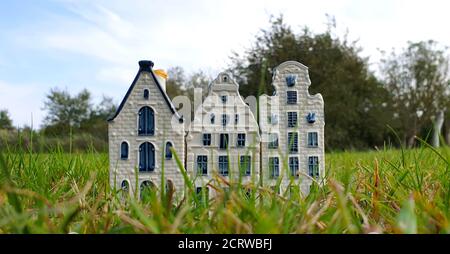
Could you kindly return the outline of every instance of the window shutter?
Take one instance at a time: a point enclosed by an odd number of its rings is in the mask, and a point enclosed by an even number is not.
[[[150,111],[149,114],[149,134],[154,134],[154,114],[153,110],[148,110]]]

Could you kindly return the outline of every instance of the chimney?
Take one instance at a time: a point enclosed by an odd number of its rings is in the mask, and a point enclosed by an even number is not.
[[[161,69],[158,69],[154,71],[156,77],[158,81],[158,82],[164,91],[166,91],[166,81],[168,77],[168,75],[165,71]]]

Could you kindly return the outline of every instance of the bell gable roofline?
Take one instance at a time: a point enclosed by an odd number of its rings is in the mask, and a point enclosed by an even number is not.
[[[138,62],[140,67],[137,74],[134,79],[125,96],[121,102],[119,106],[114,115],[107,120],[109,122],[113,121],[119,114],[124,106],[136,84],[142,72],[149,72],[153,78],[153,79],[167,104],[171,111],[178,119],[181,124],[184,121],[183,116],[179,115],[169,97],[160,84],[154,73],[152,69],[154,65],[155,64],[151,61],[147,60],[142,60]]]

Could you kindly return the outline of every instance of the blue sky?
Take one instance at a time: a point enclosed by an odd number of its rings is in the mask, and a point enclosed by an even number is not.
[[[54,0],[48,1],[20,0],[0,1],[0,109],[8,109],[15,125],[30,125],[32,116],[34,127],[38,127],[46,113],[42,110],[45,94],[53,87],[67,88],[73,94],[86,87],[92,92],[96,102],[104,95],[112,96],[118,104],[136,74],[138,60],[149,59],[155,61],[155,67],[166,69],[171,66],[181,66],[189,72],[201,69],[213,76],[226,67],[232,50],[240,52],[251,44],[255,35],[260,28],[267,28],[270,14],[283,13],[286,21],[295,31],[307,25],[315,32],[322,32],[326,27],[326,13],[336,16],[339,33],[344,34],[347,28],[351,39],[359,39],[359,45],[364,48],[363,55],[370,56],[373,71],[380,56],[378,49],[387,50],[404,47],[408,40],[414,41],[432,39],[450,47],[450,34],[447,27],[450,23],[449,2],[436,0],[420,1],[384,0],[372,1],[342,0],[289,1],[285,0],[267,1],[241,1],[229,0],[207,1],[132,1],[100,0],[94,1]]]

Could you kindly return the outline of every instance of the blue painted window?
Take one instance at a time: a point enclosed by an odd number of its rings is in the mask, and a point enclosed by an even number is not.
[[[298,133],[296,132],[289,132],[288,135],[288,142],[289,152],[292,153],[297,153],[298,151]]]
[[[225,114],[222,114],[222,126],[226,126],[227,125],[229,116]]]
[[[121,145],[121,159],[124,160],[128,159],[129,149],[128,143],[126,142],[122,142]]]
[[[288,127],[297,127],[297,118],[298,120],[297,112],[288,112]]]
[[[167,142],[166,145],[165,154],[165,158],[168,160],[172,159],[172,152],[170,148],[174,147],[172,146],[174,145],[170,142]]]
[[[227,149],[228,147],[228,139],[229,141],[228,136],[229,138],[228,134],[220,134],[220,141],[219,148],[222,149]]]
[[[226,95],[222,95],[221,98],[222,103],[225,104],[227,101],[227,96]]]
[[[299,158],[297,157],[290,157],[289,160],[289,167],[291,175],[292,176],[297,178],[299,177],[298,173],[299,169]]]
[[[308,158],[308,162],[309,176],[317,178],[319,177],[319,161],[318,156],[311,156]]]
[[[150,107],[146,106],[139,110],[138,132],[138,135],[154,135],[154,112]]]
[[[207,203],[209,198],[209,188],[205,186],[206,187],[196,187],[196,192],[197,196],[201,203]]]
[[[130,192],[129,191],[129,182],[127,180],[123,180],[121,184],[121,190],[126,193]]]
[[[219,156],[219,174],[221,174],[223,176],[228,176],[228,156]]]
[[[149,99],[149,91],[150,90],[146,89],[145,88],[143,96],[145,100],[146,99]]]
[[[287,104],[297,104],[297,91],[287,91]]]
[[[241,156],[240,159],[240,165],[241,171],[244,176],[250,176],[251,174],[251,156]]]
[[[269,174],[271,178],[278,178],[279,176],[279,158],[277,157],[270,157],[269,160]]]
[[[235,114],[235,124],[238,124],[239,122],[239,114]]]
[[[316,121],[316,117],[315,113],[308,113],[307,117],[306,118],[308,123],[312,123],[311,124],[315,122]]]
[[[318,147],[318,133],[316,132],[308,132],[308,146],[311,147]]]
[[[286,77],[286,83],[288,87],[291,87],[295,85],[296,83],[297,76],[295,75],[289,75],[287,76]]]
[[[246,135],[244,133],[240,133],[238,134],[237,135],[237,147],[245,147],[245,145]]]
[[[155,185],[151,181],[145,180],[147,181],[143,181],[140,186],[140,196],[141,200],[143,200],[149,197],[151,193],[151,192],[155,190]]]
[[[198,156],[197,157],[197,175],[207,175],[208,173],[208,159],[206,155],[200,155]]]
[[[277,149],[278,147],[278,134],[276,133],[269,133],[269,138],[268,136],[269,140],[268,147],[270,149]]]
[[[207,133],[203,134],[203,145],[206,146],[210,146],[211,144],[211,135],[210,133]]]
[[[210,120],[211,124],[214,124],[215,122],[215,115],[213,114],[210,115]]]
[[[139,171],[142,172],[150,172],[154,171],[155,167],[155,150],[154,145],[148,142],[145,142],[139,146]]]

